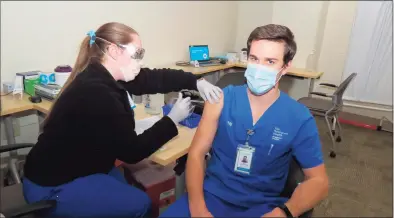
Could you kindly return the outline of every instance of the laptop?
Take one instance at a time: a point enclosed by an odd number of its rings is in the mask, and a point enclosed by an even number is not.
[[[189,45],[189,49],[190,59],[192,61],[198,61],[200,66],[215,66],[220,65],[220,63],[214,62],[211,59],[210,61],[209,50],[208,45]]]

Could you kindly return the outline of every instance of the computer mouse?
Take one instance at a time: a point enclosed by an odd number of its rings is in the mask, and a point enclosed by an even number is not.
[[[30,96],[29,99],[32,103],[38,103],[42,102],[42,98],[39,96]]]

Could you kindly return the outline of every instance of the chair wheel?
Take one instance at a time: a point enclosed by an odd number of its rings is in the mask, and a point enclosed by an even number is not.
[[[335,136],[335,130],[331,130],[332,135]]]
[[[333,151],[330,152],[330,157],[333,158],[337,157],[336,156],[336,153]]]
[[[336,139],[336,142],[341,142],[341,137],[339,135]]]

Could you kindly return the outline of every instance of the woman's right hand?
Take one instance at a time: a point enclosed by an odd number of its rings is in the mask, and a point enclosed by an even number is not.
[[[168,115],[173,121],[176,124],[183,120],[189,116],[191,106],[191,102],[190,97],[184,98],[182,98],[182,93],[180,92],[177,100],[173,106],[171,110]]]

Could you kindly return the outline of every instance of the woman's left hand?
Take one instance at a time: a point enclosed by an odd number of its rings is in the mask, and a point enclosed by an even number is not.
[[[197,81],[197,88],[200,94],[200,95],[204,100],[204,101],[208,100],[212,105],[214,102],[218,103],[221,96],[222,91],[219,87],[215,86],[208,82],[204,79],[201,79]]]

